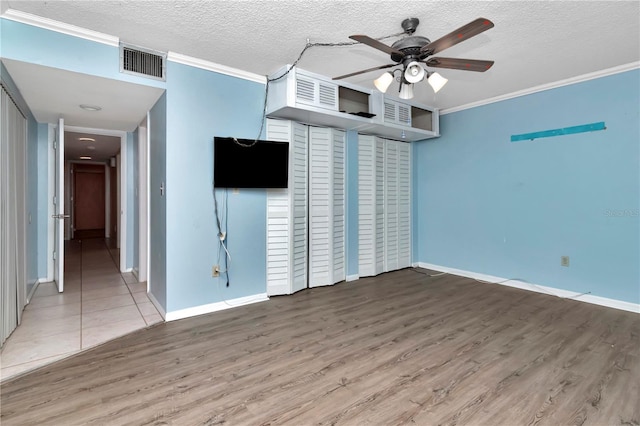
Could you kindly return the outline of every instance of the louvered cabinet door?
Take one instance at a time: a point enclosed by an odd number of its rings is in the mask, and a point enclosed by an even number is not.
[[[267,295],[273,295],[290,294],[307,287],[307,149],[308,143],[307,126],[290,121],[267,119],[267,139],[277,141],[289,141],[289,184],[287,189],[267,189]]]
[[[296,88],[295,99],[297,103],[305,104],[328,109],[338,111],[338,85],[322,81],[299,74],[296,77],[295,90]]]

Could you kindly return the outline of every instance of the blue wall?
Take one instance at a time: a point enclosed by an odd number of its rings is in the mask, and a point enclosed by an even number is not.
[[[43,281],[48,278],[48,262],[49,258],[48,251],[49,196],[49,126],[47,123],[39,123],[37,126],[38,139],[37,144],[37,207],[37,264],[38,278]],[[30,188],[30,191],[34,189]]]
[[[161,186],[166,186],[166,116],[166,92],[159,99],[149,112],[149,192],[149,234],[150,252],[148,253],[149,263],[148,277],[149,281],[149,291],[166,312],[167,308],[166,249],[166,198],[160,191]]]
[[[126,244],[126,269],[128,270],[138,266],[137,260],[138,258],[138,221],[139,221],[138,208],[138,144],[137,129],[135,132],[128,132],[126,138],[126,190],[127,208],[126,235],[127,239]]]
[[[164,82],[145,78],[123,73],[119,71],[119,48],[68,35],[9,20],[2,19],[1,33],[2,57],[77,72],[118,80],[142,84],[147,86],[164,87]]]
[[[413,237],[417,244],[416,258],[423,262],[507,278],[520,278],[532,283],[634,303],[640,303],[640,230],[638,213],[640,208],[640,118],[640,70],[635,70],[441,116],[441,138],[414,144],[415,184],[414,201],[419,212]],[[604,131],[578,134],[511,143],[510,135],[582,125],[603,120],[608,128]],[[570,267],[559,266],[562,255],[570,256]]]
[[[212,191],[213,171],[213,136],[233,136],[243,138],[255,138],[260,128],[264,95],[264,85],[168,61],[167,100],[167,294],[168,311],[172,311],[266,292],[266,190],[240,190],[239,194],[228,193],[228,212],[227,243],[231,255],[230,286],[226,287],[226,277],[212,278],[211,267],[218,263],[219,249]],[[219,191],[220,200],[224,195]]]
[[[211,278],[211,267],[218,262],[219,242],[216,234],[211,183],[213,174],[213,136],[256,137],[262,117],[264,85],[168,61],[166,83],[119,73],[118,48],[10,21],[2,20],[3,54],[7,58],[104,77],[162,87],[167,90],[150,113],[150,194],[151,224],[150,283],[152,293],[166,312],[266,292],[265,264],[266,258],[266,194],[264,190],[245,190],[228,196],[228,243],[232,258],[229,288],[225,287],[221,279]],[[126,268],[136,265],[136,193],[128,193],[128,234]],[[129,186],[135,182],[136,170],[131,166],[126,169]],[[133,142],[128,135],[127,150],[128,158],[133,159]],[[166,190],[164,197],[158,192],[162,182]]]

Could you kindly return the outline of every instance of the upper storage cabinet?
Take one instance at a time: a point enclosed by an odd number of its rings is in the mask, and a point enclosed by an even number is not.
[[[286,119],[312,125],[358,131],[364,134],[370,134],[396,140],[412,141],[439,137],[438,118],[438,110],[427,106],[389,98],[377,91],[367,89],[344,82],[337,82],[323,76],[295,68],[287,72],[287,66],[270,76],[269,87],[266,112],[268,117]]]
[[[338,110],[338,85],[329,83],[299,74],[295,81],[295,97],[296,103],[304,104],[324,108],[331,110]]]

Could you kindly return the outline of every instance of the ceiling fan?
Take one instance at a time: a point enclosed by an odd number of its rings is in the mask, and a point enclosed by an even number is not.
[[[436,93],[449,81],[438,73],[425,70],[420,64],[424,63],[427,67],[453,69],[480,72],[486,71],[493,65],[495,61],[484,60],[436,57],[431,56],[468,39],[494,27],[493,21],[483,18],[478,18],[467,24],[432,42],[426,37],[413,35],[419,23],[419,18],[407,18],[400,24],[407,36],[395,42],[390,46],[368,36],[364,35],[353,35],[349,38],[389,54],[393,63],[334,77],[333,81],[365,73],[396,66],[402,66],[395,70],[386,72],[373,82],[380,91],[385,92],[394,79],[396,71],[402,71],[398,79],[400,83],[399,97],[403,99],[411,99],[413,95],[413,84],[422,81],[425,77]]]

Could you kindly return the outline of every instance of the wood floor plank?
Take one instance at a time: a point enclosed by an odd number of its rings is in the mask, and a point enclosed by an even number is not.
[[[491,425],[640,424],[640,315],[449,275],[428,278],[424,270],[407,269],[330,287],[316,288],[221,312],[148,327],[1,384],[0,419],[3,425],[151,425],[168,424],[291,425],[324,424],[361,425],[446,424]]]

